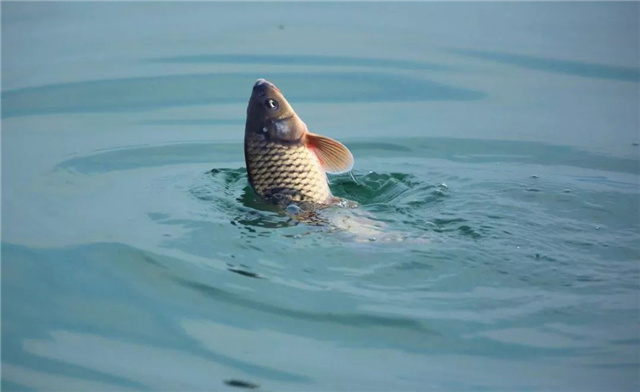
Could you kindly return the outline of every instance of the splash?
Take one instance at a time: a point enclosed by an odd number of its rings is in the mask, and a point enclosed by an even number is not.
[[[263,236],[272,235],[271,229],[280,229],[282,237],[301,238],[317,233],[323,233],[350,239],[355,242],[375,242],[382,243],[412,241],[426,242],[425,230],[416,228],[416,225],[406,225],[408,221],[424,212],[425,207],[434,206],[448,196],[449,190],[444,184],[440,185],[429,184],[412,175],[401,173],[348,173],[343,175],[332,177],[331,188],[338,201],[327,207],[312,209],[307,206],[292,204],[284,208],[267,203],[257,196],[248,184],[245,168],[229,169],[212,169],[208,172],[206,182],[191,190],[191,194],[198,199],[211,204],[212,208],[231,217],[231,224],[245,232]],[[351,177],[355,175],[356,181]]]

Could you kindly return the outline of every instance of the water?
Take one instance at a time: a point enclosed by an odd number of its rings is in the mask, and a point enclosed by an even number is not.
[[[2,3],[2,389],[15,390],[638,390],[640,359],[640,179],[638,3],[408,3],[316,4],[294,3]],[[330,225],[298,220],[257,200],[246,180],[242,144],[245,110],[252,83],[261,76],[277,84],[312,131],[337,138],[349,147],[357,160],[353,175],[331,176],[333,194],[361,203],[359,209],[331,209],[321,212]]]

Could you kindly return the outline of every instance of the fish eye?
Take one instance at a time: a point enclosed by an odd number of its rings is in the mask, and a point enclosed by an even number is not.
[[[272,99],[266,99],[264,103],[267,108],[273,111],[277,110],[279,107],[279,105],[277,101]]]

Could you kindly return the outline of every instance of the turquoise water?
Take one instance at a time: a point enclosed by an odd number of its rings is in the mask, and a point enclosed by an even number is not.
[[[2,390],[217,390],[314,391],[486,390],[497,391],[638,390],[640,383],[640,166],[638,3],[324,3],[2,3]],[[323,224],[296,220],[256,199],[246,180],[242,143],[246,105],[254,81],[261,76],[277,84],[312,131],[339,139],[351,149],[356,161],[353,174],[330,177],[333,194],[361,203],[359,208],[322,210]]]

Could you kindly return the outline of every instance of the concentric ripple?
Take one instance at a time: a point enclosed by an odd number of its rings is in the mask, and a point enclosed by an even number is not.
[[[401,238],[406,238],[401,233],[421,231],[445,232],[458,229],[460,234],[474,237],[480,236],[464,223],[465,219],[454,219],[450,220],[436,219],[425,225],[430,209],[449,197],[450,191],[445,184],[428,183],[413,175],[404,173],[383,173],[371,172],[364,174],[358,172],[332,177],[330,184],[333,194],[347,202],[311,211],[300,210],[296,208],[284,209],[267,203],[260,199],[249,186],[245,169],[216,168],[206,173],[203,183],[191,188],[190,194],[198,200],[205,203],[218,213],[230,216],[232,225],[253,233],[261,229],[287,228],[298,227],[305,233],[282,233],[283,235],[297,237],[315,232],[330,232],[334,231],[356,233],[356,237],[374,240],[394,234]],[[262,231],[263,235],[273,235],[272,231]],[[456,229],[449,229],[450,225],[456,225]]]

